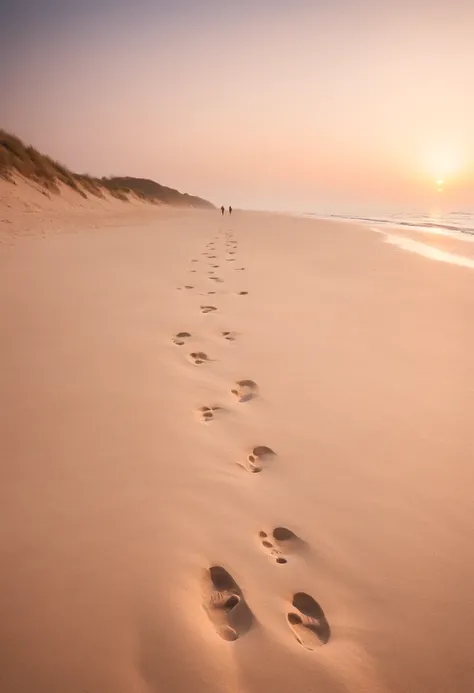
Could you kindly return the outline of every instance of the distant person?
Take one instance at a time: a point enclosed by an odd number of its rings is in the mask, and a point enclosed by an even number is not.
[[[221,214],[224,215],[225,211],[225,209],[223,205],[221,207]]]
[[[229,215],[232,215],[232,206],[229,206]]]

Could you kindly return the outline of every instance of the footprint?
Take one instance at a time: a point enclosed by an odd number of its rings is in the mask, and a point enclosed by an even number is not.
[[[211,266],[213,267],[211,268],[215,269],[219,268],[219,265],[216,264]]]
[[[299,592],[294,595],[292,603],[297,612],[288,612],[287,617],[288,623],[299,643],[309,650],[313,650],[327,643],[330,638],[330,628],[325,615],[320,605],[309,595],[303,592]]]
[[[212,312],[217,311],[217,308],[214,306],[208,306],[204,305],[206,306],[200,306],[200,309],[202,313],[206,314]]]
[[[228,341],[235,341],[236,337],[236,333],[234,332],[229,331],[225,331],[221,333],[224,338]]]
[[[247,291],[242,291],[238,292],[238,295],[248,295],[249,292]]]
[[[239,402],[246,402],[258,396],[258,387],[256,383],[252,380],[245,379],[247,380],[236,381],[236,387],[231,390],[232,394],[236,396]]]
[[[299,542],[301,541],[297,535],[293,532],[287,528],[283,527],[276,527],[272,533],[274,539],[279,542]]]
[[[216,406],[203,406],[198,408],[197,413],[202,423],[206,423],[212,421],[215,417],[216,412],[222,411],[222,407]]]
[[[208,258],[211,259],[216,259],[216,256],[214,255],[209,255]]]
[[[266,446],[255,446],[247,456],[245,467],[252,473],[260,473],[266,465],[276,454],[272,449]]]
[[[199,260],[196,259],[191,259],[191,263],[195,263]]]
[[[218,283],[222,283],[225,281],[222,278],[218,277],[210,276],[209,279],[217,282]]]
[[[286,564],[287,560],[282,554],[281,550],[276,547],[270,540],[267,533],[263,531],[259,531],[259,536],[261,541],[261,545],[270,556],[275,559],[278,564]]]
[[[208,291],[207,294],[210,295],[215,295],[216,293],[216,291]]]
[[[190,338],[191,334],[188,332],[178,332],[173,339],[173,343],[179,346],[181,346],[185,344],[185,340]]]
[[[194,286],[192,285],[186,285],[183,287],[187,290],[190,290],[194,288]]]
[[[249,630],[253,621],[253,616],[239,587],[227,570],[221,566],[212,566],[206,572],[206,578],[204,588],[204,607],[219,636],[228,641],[235,641]]]
[[[230,262],[235,262],[235,258],[229,258],[225,261]]]
[[[200,365],[204,363],[209,361],[208,355],[203,352],[193,352],[189,354],[189,357],[194,364],[196,365]]]

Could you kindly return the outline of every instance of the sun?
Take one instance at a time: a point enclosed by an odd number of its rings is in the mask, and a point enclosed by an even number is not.
[[[435,139],[433,136],[429,141],[425,141],[423,147],[420,146],[418,164],[421,177],[424,181],[425,189],[431,189],[437,196],[447,194],[455,188],[463,174],[463,149],[460,142],[456,142],[454,138],[450,139]]]
[[[451,145],[439,145],[431,147],[429,151],[425,153],[425,167],[427,171],[434,179],[438,188],[443,187],[448,179],[452,179],[458,175],[462,166],[461,151],[457,146]]]

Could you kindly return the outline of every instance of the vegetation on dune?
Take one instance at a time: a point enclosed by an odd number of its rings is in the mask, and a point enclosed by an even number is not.
[[[38,151],[31,146],[27,146],[17,137],[0,129],[0,177],[13,182],[15,174],[34,181],[52,193],[60,193],[60,184],[66,185],[84,198],[89,196],[104,197],[104,192],[120,200],[127,201],[133,196],[151,203],[163,203],[175,205],[213,208],[211,203],[198,197],[192,196],[161,185],[152,180],[129,177],[108,177],[96,178],[86,174],[77,174],[70,171],[63,165]]]
[[[147,199],[163,201],[173,205],[200,206],[214,207],[210,203],[198,197],[192,196],[162,185],[152,180],[140,178],[126,177],[115,177],[107,179],[101,179],[104,184],[110,190],[116,185],[117,189],[130,191],[142,198]]]

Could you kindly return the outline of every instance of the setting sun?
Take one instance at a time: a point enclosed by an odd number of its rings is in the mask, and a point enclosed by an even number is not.
[[[461,149],[451,144],[451,146],[442,146],[434,148],[426,155],[426,167],[431,174],[436,177],[436,185],[443,186],[447,178],[452,178],[460,173],[462,164]]]

